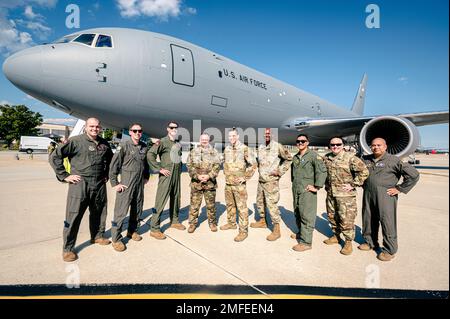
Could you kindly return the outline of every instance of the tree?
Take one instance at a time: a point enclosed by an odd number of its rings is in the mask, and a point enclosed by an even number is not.
[[[4,105],[0,105],[0,139],[5,140],[10,145],[13,140],[19,140],[21,135],[28,136],[36,136],[38,132],[37,126],[41,125],[43,121],[42,115],[40,113],[31,111],[26,105],[15,105],[11,106],[6,104]]]
[[[104,129],[101,133],[101,136],[108,141],[111,141],[115,135],[116,134],[114,130],[108,128]]]

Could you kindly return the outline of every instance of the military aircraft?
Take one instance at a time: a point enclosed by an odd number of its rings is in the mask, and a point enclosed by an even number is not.
[[[202,129],[213,127],[223,131],[230,127],[251,128],[278,128],[278,141],[291,145],[300,131],[309,134],[312,145],[326,145],[330,136],[337,134],[354,138],[365,153],[370,153],[369,143],[373,137],[384,137],[389,145],[388,152],[401,157],[412,154],[421,143],[417,126],[442,123],[448,123],[448,111],[391,115],[363,116],[367,79],[364,75],[351,109],[342,108],[316,96],[231,60],[221,55],[182,40],[161,34],[139,30],[119,28],[95,28],[70,34],[52,43],[37,46],[23,50],[7,58],[3,65],[3,72],[12,83],[24,92],[49,105],[78,118],[98,117],[107,126],[121,130],[137,120],[142,123],[147,134],[155,137],[165,135],[166,122],[175,120],[186,129],[193,131],[193,120],[201,120]]]

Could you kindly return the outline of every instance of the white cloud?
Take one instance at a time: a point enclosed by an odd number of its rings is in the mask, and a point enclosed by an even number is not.
[[[196,14],[196,9],[192,8],[182,9],[182,0],[116,0],[117,5],[120,11],[121,16],[128,18],[142,16],[155,17],[164,21],[167,21],[169,17],[177,17],[182,14]]]
[[[16,24],[12,21],[7,19],[5,15],[0,10],[0,54],[7,56],[12,53],[26,48],[32,45],[33,41],[31,35],[27,32],[17,30]]]
[[[1,102],[0,100],[0,105],[6,105],[6,104],[10,105],[14,105],[14,104],[6,100],[2,100]]]
[[[55,6],[58,0],[1,0],[0,5],[0,55],[7,56],[15,52],[31,46],[35,44],[33,40],[32,34],[36,36],[40,40],[44,40],[51,34],[52,30],[46,25],[44,16],[33,11],[33,5],[42,7],[51,8]],[[9,18],[9,10],[20,9],[24,8],[22,12],[24,16],[27,20],[19,19],[13,20]]]
[[[402,76],[398,78],[398,81],[401,83],[405,85],[408,84],[408,77]]]

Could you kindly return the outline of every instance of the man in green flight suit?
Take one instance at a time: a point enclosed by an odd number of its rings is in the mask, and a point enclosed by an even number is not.
[[[139,241],[143,238],[137,232],[138,225],[143,211],[144,193],[144,185],[148,182],[149,176],[149,168],[147,160],[147,144],[141,141],[142,133],[142,124],[134,123],[129,128],[129,132],[131,139],[126,141],[120,145],[113,157],[109,173],[111,185],[116,192],[116,196],[114,214],[111,231],[112,239],[112,245],[115,250],[120,252],[124,251],[126,247],[122,240],[122,226],[128,212],[130,210],[127,237],[135,241]],[[120,181],[117,177],[120,173]]]
[[[85,133],[71,138],[67,143],[57,148],[50,156],[49,162],[54,170],[59,181],[69,183],[69,187],[66,208],[66,217],[64,222],[63,239],[63,260],[67,262],[75,261],[78,257],[74,250],[80,224],[85,211],[89,207],[90,214],[89,219],[91,242],[106,246],[111,242],[104,237],[107,213],[107,200],[106,183],[108,179],[109,167],[113,154],[108,142],[98,135],[101,129],[100,121],[94,117],[86,120]],[[64,166],[64,160],[68,156],[71,166],[71,174],[67,172]]]
[[[379,227],[381,223],[383,239],[383,249],[376,257],[382,261],[389,261],[393,259],[398,249],[397,230],[397,208],[398,194],[402,193],[406,194],[416,185],[419,179],[419,172],[412,166],[394,155],[387,153],[387,146],[386,141],[382,138],[374,138],[371,144],[372,154],[364,156],[363,159],[370,173],[364,184],[363,203],[362,218],[363,216],[363,236],[366,242],[357,247],[361,250],[366,251],[379,248],[378,239]],[[400,177],[404,177],[402,183],[398,184]]]
[[[184,230],[187,228],[181,224],[178,219],[180,206],[180,184],[182,165],[181,158],[182,152],[181,145],[177,139],[178,122],[170,121],[167,126],[168,135],[153,145],[149,151],[147,156],[150,167],[154,172],[159,172],[159,179],[157,192],[155,200],[155,208],[151,220],[151,227],[150,236],[160,240],[167,238],[160,230],[160,223],[161,215],[166,204],[170,196],[170,213],[171,227],[180,230]],[[160,162],[156,161],[159,155]]]
[[[312,240],[317,211],[317,192],[324,184],[327,177],[327,170],[324,164],[322,157],[308,148],[309,142],[308,136],[304,134],[300,134],[297,138],[296,143],[299,152],[294,156],[291,174],[292,187],[294,204],[294,211],[299,232],[291,235],[291,238],[296,239],[300,242],[291,249],[301,252],[312,249]]]

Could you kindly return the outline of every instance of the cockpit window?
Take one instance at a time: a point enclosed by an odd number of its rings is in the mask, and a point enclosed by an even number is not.
[[[77,42],[85,44],[89,46],[91,46],[93,41],[95,37],[95,34],[82,34],[76,38],[73,42]]]
[[[61,38],[53,42],[53,43],[57,44],[58,43],[67,43],[71,41],[77,37],[79,36],[79,34],[76,34],[72,35],[68,35]]]
[[[106,35],[99,35],[97,39],[96,46],[97,47],[112,47],[112,44],[111,37]]]

